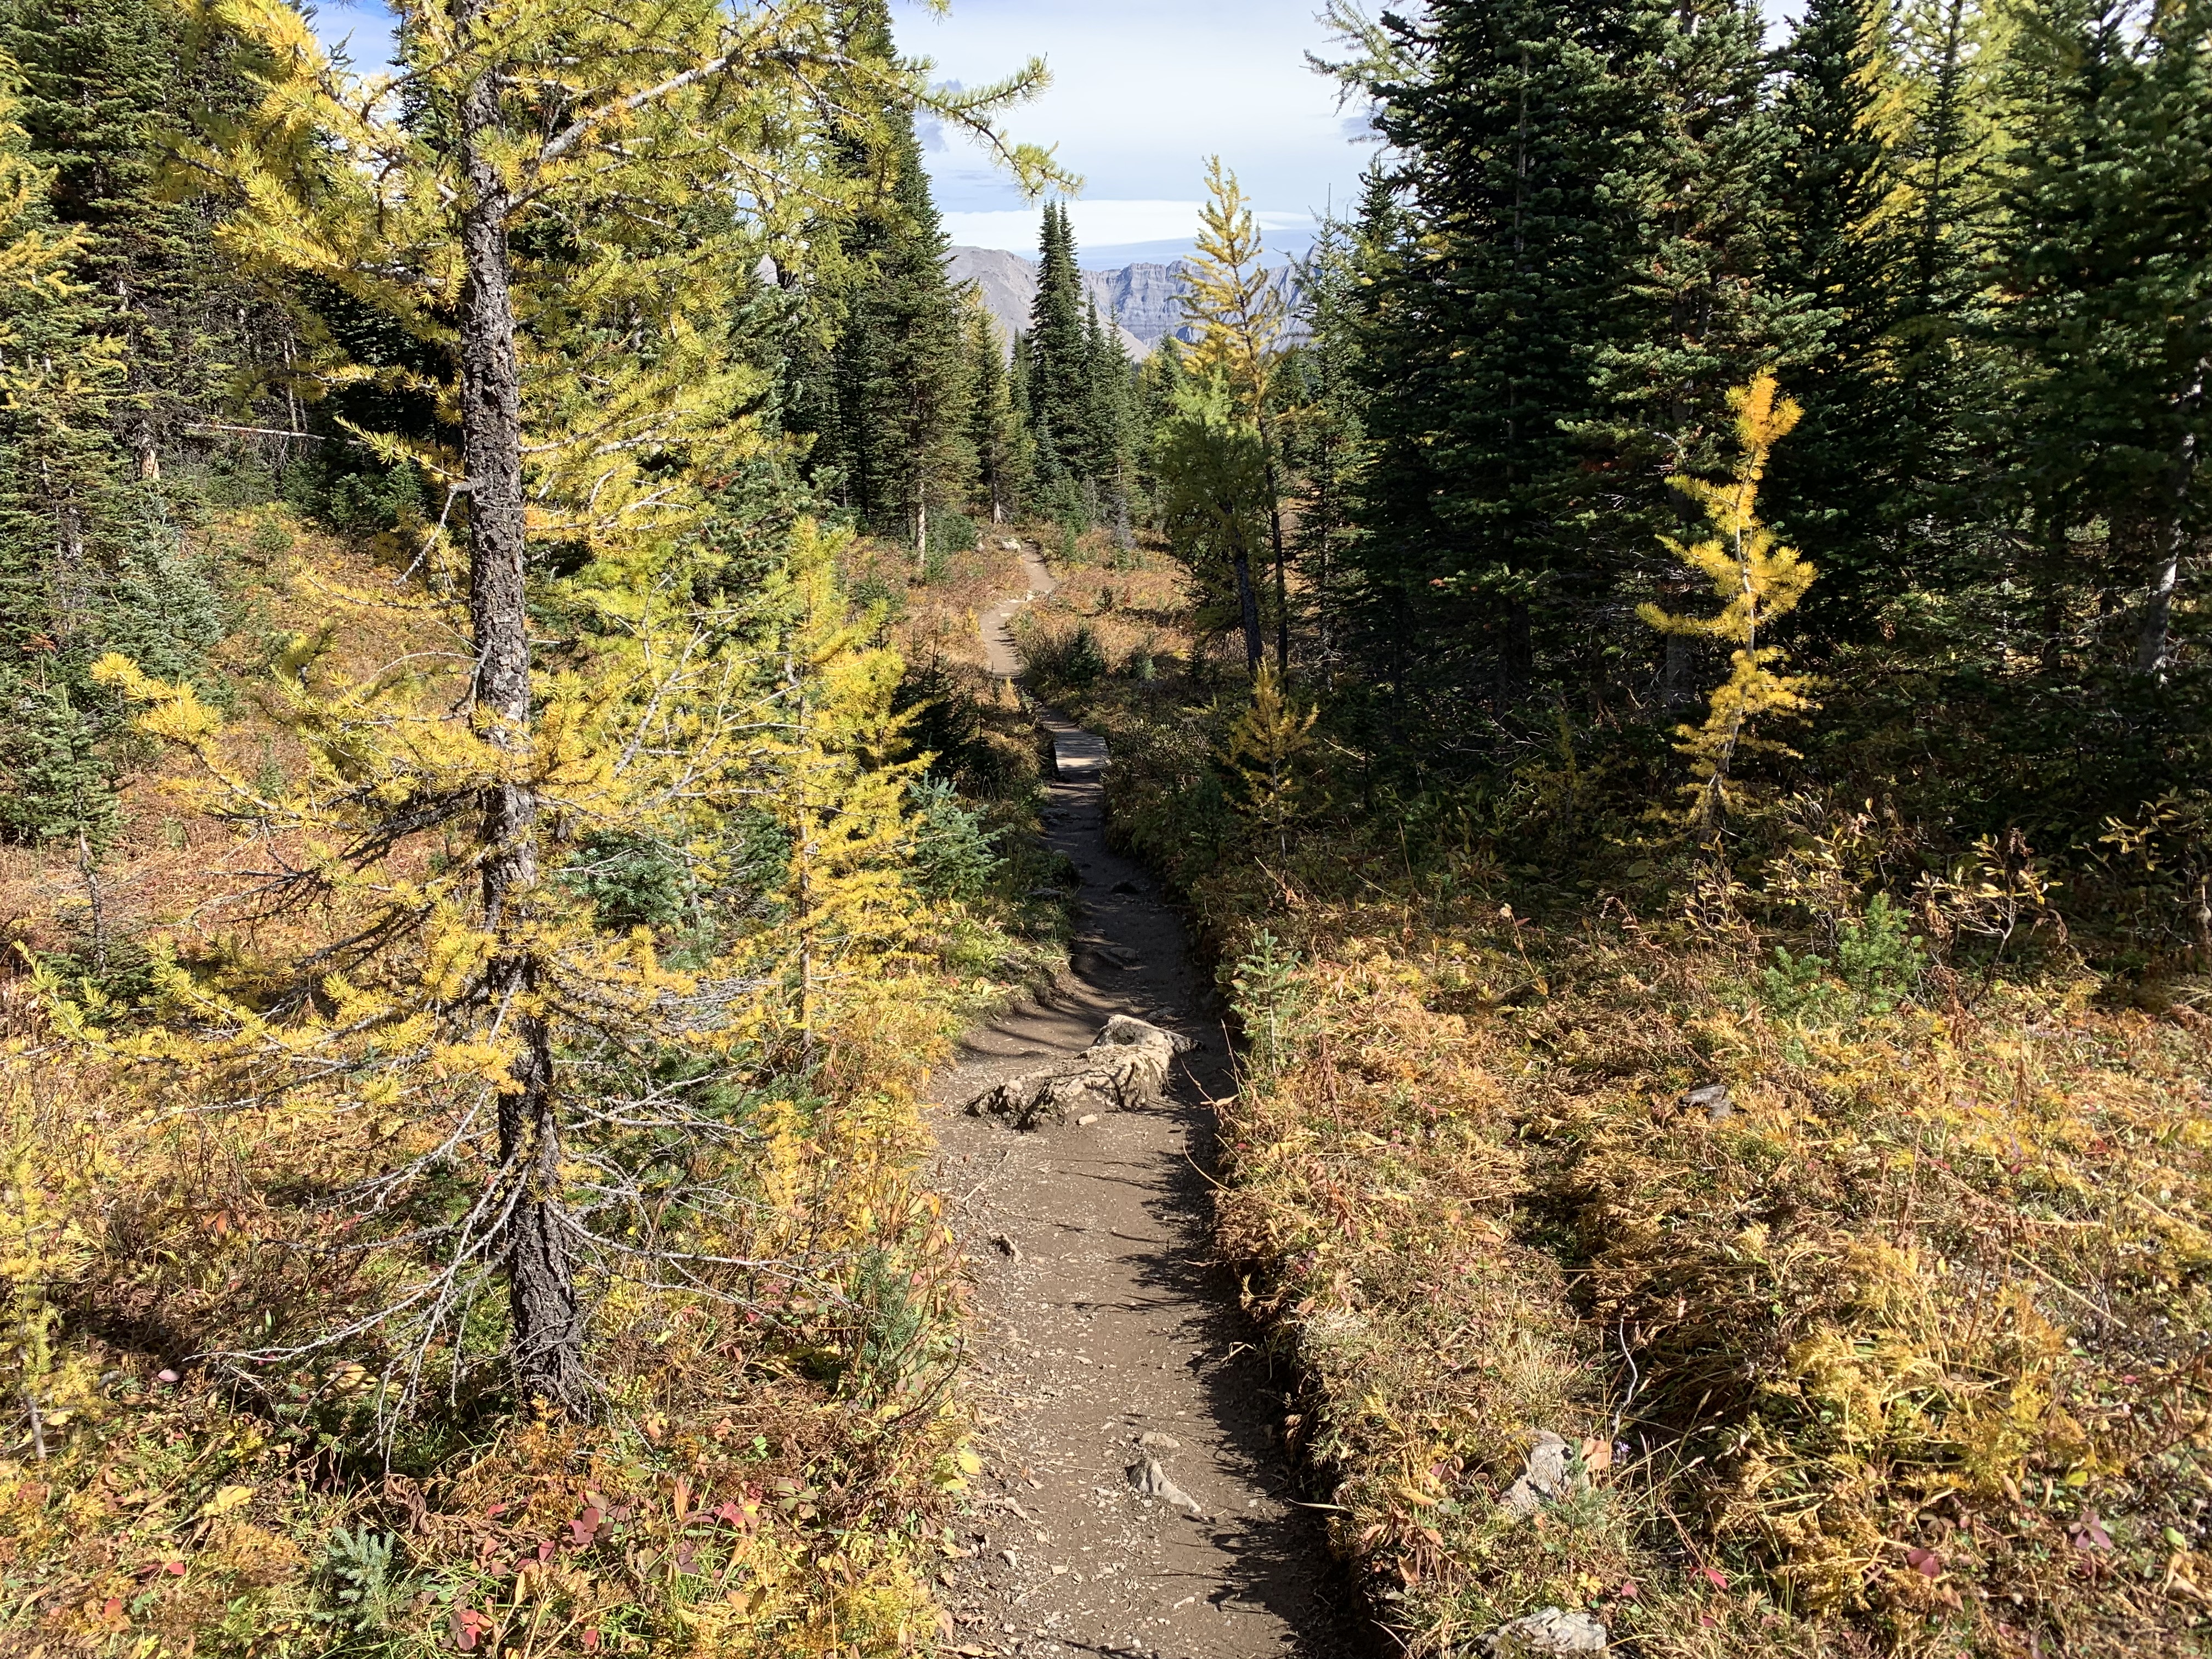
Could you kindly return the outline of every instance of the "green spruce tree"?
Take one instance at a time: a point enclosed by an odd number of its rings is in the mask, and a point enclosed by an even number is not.
[[[1292,352],[1285,376],[1296,384],[1290,398],[1298,415],[1285,423],[1285,459],[1301,495],[1292,539],[1319,668],[1326,674],[1335,660],[1339,617],[1344,605],[1344,556],[1352,533],[1352,507],[1366,448],[1366,396],[1358,370],[1361,263],[1352,226],[1325,217],[1311,250],[1298,267],[1298,312],[1308,341]]]
[[[1642,3],[1626,18],[1632,30],[1608,78],[1638,96],[1635,121],[1615,134],[1609,195],[1631,210],[1591,363],[1602,412],[1585,430],[1608,487],[1577,500],[1587,547],[1580,569],[1562,572],[1545,620],[1553,653],[1576,659],[1576,678],[1589,678],[1622,642],[1601,620],[1618,595],[1677,605],[1692,575],[1661,551],[1662,533],[1687,531],[1687,503],[1667,482],[1672,476],[1725,477],[1733,428],[1727,395],[1766,366],[1791,363],[1808,343],[1790,304],[1767,280],[1768,247],[1777,216],[1771,187],[1788,143],[1764,92],[1766,68],[1758,8],[1742,0],[1686,0],[1678,4]],[[1671,633],[1663,639],[1656,702],[1667,720],[1694,695],[1691,641]]]
[[[2208,438],[2207,380],[2212,376],[2212,252],[2204,217],[2212,206],[2212,9],[2199,3],[2160,7],[2148,16],[2112,0],[2042,0],[2027,12],[2007,90],[2021,117],[2005,165],[2001,257],[2012,302],[2002,310],[1996,334],[2021,369],[2014,466],[2039,536],[2048,641],[2072,633],[2067,613],[2106,581],[2140,594],[2131,647],[2136,670],[2152,678],[2165,674],[2174,653],[2174,603],[2184,552],[2209,520],[2196,482]],[[2101,556],[2102,572],[2073,569],[2084,551]]]
[[[1017,381],[1022,362],[1018,337],[1011,354],[992,317],[972,299],[965,313],[965,342],[970,366],[969,444],[975,460],[977,506],[997,526],[1019,512],[1029,488],[1030,468],[1030,443]]]
[[[1347,636],[1381,702],[1380,726],[1404,728],[1415,705],[1430,719],[1479,729],[1480,703],[1501,716],[1528,695],[1540,624],[1584,620],[1604,607],[1589,579],[1591,528],[1646,487],[1586,466],[1585,433],[1604,408],[1594,382],[1596,353],[1620,338],[1612,312],[1621,298],[1629,232],[1614,187],[1631,159],[1629,141],[1650,120],[1643,90],[1617,71],[1635,39],[1624,6],[1487,0],[1437,9],[1425,24],[1387,19],[1398,46],[1376,62],[1417,64],[1422,72],[1373,84],[1382,133],[1405,159],[1389,173],[1370,172],[1361,203],[1362,287],[1357,362],[1368,400],[1372,457],[1361,483]]]
[[[1878,207],[1882,146],[1875,122],[1887,0],[1813,0],[1780,54],[1775,118],[1790,142],[1779,160],[1773,191],[1778,210],[1771,246],[1774,286],[1798,306],[1809,335],[1790,369],[1789,384],[1804,417],[1771,462],[1770,488],[1778,519],[1823,574],[1801,614],[1821,637],[1864,637],[1898,587],[1884,520],[1899,472],[1891,434],[1899,415],[1885,343],[1890,320],[1881,242],[1865,229]]]
[[[866,112],[840,126],[836,152],[861,189],[860,201],[848,222],[824,227],[836,239],[837,256],[826,297],[834,338],[810,415],[818,435],[814,454],[816,471],[864,529],[911,542],[924,558],[931,514],[966,504],[976,464],[969,428],[973,358],[963,334],[964,296],[945,272],[950,246],[934,204],[910,111],[896,106]],[[854,0],[844,21],[851,51],[863,58],[887,58],[892,49],[888,8],[883,0]]]
[[[1026,341],[1026,393],[1038,485],[1053,512],[1069,516],[1080,511],[1085,482],[1094,476],[1091,471],[1091,374],[1082,290],[1072,228],[1065,205],[1049,202],[1044,210],[1040,243],[1039,284]]]

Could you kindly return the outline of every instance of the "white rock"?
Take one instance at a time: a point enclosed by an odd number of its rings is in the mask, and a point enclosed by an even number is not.
[[[1146,1456],[1128,1465],[1126,1474],[1131,1486],[1145,1497],[1157,1498],[1176,1507],[1184,1509],[1194,1517],[1201,1516],[1201,1507],[1195,1498],[1175,1485],[1155,1458]]]
[[[1579,1653],[1604,1653],[1608,1648],[1608,1631],[1602,1622],[1586,1611],[1547,1607],[1498,1626],[1480,1638],[1483,1650],[1501,1659],[1516,1659],[1522,1656]]]
[[[1516,1519],[1524,1519],[1537,1513],[1547,1503],[1557,1502],[1588,1483],[1571,1472],[1569,1444],[1554,1432],[1540,1431],[1525,1460],[1523,1471],[1501,1498],[1498,1508]]]
[[[1711,1122],[1720,1122],[1733,1115],[1734,1106],[1731,1090],[1726,1084],[1712,1084],[1688,1090],[1680,1099],[1684,1109],[1704,1111]]]

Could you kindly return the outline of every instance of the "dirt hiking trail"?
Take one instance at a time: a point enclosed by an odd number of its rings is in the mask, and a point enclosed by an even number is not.
[[[977,1475],[958,1537],[968,1554],[945,1565],[942,1593],[957,1621],[950,1648],[967,1655],[1154,1654],[1163,1659],[1348,1659],[1369,1650],[1344,1614],[1316,1510],[1297,1507],[1293,1474],[1276,1444],[1286,1377],[1271,1378],[1226,1273],[1210,1265],[1211,1098],[1231,1088],[1226,1039],[1188,961],[1182,929],[1143,868],[1106,850],[1103,836],[1103,740],[1041,710],[1058,756],[1044,836],[1082,872],[1072,969],[1052,989],[971,1035],[959,1064],[933,1080],[941,1183],[977,1290],[970,1384],[984,1417]],[[1085,1049],[1117,1012],[1195,1038],[1199,1047],[1176,1060],[1164,1100],[1024,1132],[957,1109],[983,1088]],[[1006,624],[1025,600],[1008,599],[979,619],[994,672],[1012,678],[1021,667]],[[1033,599],[1056,585],[1037,556],[1024,553]],[[1137,1490],[1150,1458],[1157,1468],[1152,1497]]]

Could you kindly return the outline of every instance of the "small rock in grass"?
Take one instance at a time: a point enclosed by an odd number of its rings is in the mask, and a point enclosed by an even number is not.
[[[1565,1609],[1551,1607],[1504,1624],[1481,1638],[1482,1650],[1500,1659],[1517,1659],[1522,1656],[1606,1652],[1608,1646],[1608,1632],[1604,1624],[1586,1611]]]
[[[1720,1122],[1732,1115],[1734,1109],[1731,1091],[1728,1085],[1715,1083],[1687,1091],[1680,1098],[1680,1104],[1686,1109],[1704,1111],[1711,1122]]]
[[[1571,1468],[1570,1446],[1560,1436],[1547,1431],[1539,1431],[1535,1437],[1535,1443],[1526,1457],[1522,1472],[1500,1499],[1499,1509],[1515,1519],[1525,1519],[1537,1513],[1546,1504],[1558,1501],[1588,1483]]]

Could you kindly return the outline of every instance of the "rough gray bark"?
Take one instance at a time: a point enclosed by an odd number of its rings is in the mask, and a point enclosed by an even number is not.
[[[1687,636],[1672,630],[1664,635],[1662,690],[1662,707],[1671,714],[1691,704],[1692,648]]]
[[[1249,557],[1240,546],[1232,561],[1249,670],[1256,674],[1263,656],[1261,628]]]
[[[1289,645],[1289,611],[1286,576],[1287,561],[1280,502],[1280,489],[1271,435],[1263,423],[1261,427],[1275,598],[1278,611],[1276,635],[1278,679],[1286,682]]]
[[[2172,606],[2178,580],[2180,559],[2186,544],[2187,507],[2197,456],[2197,433],[2193,418],[2203,402],[2208,373],[2212,373],[2212,358],[2197,362],[2191,381],[2177,400],[2185,419],[2184,431],[2176,448],[2171,490],[2171,514],[2163,529],[2162,544],[2153,571],[2138,635],[2137,667],[2145,675],[2162,675],[2169,659]]]
[[[490,153],[501,122],[500,76],[487,67],[465,89],[457,111],[465,189],[459,226],[465,271],[460,316],[460,410],[470,527],[470,606],[475,652],[473,711],[493,742],[517,752],[527,747],[531,726],[530,650],[524,589],[525,512],[519,369],[507,223],[513,202]],[[505,1242],[517,1383],[520,1390],[577,1418],[587,1414],[592,1395],[582,1355],[583,1326],[558,1189],[560,1148],[548,1022],[532,1007],[538,966],[526,950],[498,954],[487,969],[486,994],[518,1047],[511,1093],[501,1096],[497,1114],[501,1171],[514,1188]],[[483,899],[487,929],[495,934],[524,915],[537,880],[537,796],[526,785],[507,781],[485,789],[482,803]],[[488,0],[457,0],[454,16],[465,42],[483,15]]]

